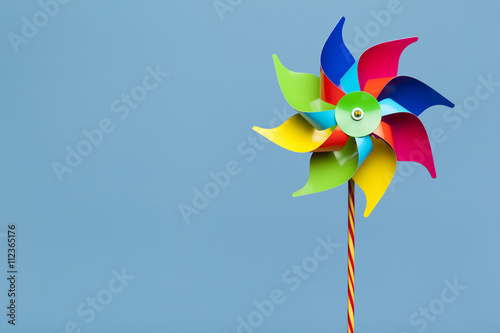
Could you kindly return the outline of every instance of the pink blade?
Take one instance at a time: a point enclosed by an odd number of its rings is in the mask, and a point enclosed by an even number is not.
[[[392,136],[394,144],[394,148],[398,161],[410,161],[419,163],[426,167],[432,178],[436,178],[436,172],[431,148],[427,133],[422,123],[418,117],[410,113],[396,113],[388,115],[382,117],[382,121],[388,124],[392,131]]]
[[[366,50],[360,57],[358,64],[358,77],[361,90],[364,90],[365,85],[368,80],[397,76],[399,60],[404,49],[409,45],[417,41],[418,37],[414,37],[382,43],[374,46]]]

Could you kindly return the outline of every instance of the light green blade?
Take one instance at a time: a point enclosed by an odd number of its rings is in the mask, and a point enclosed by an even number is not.
[[[274,54],[273,57],[278,80],[283,94],[288,103],[296,110],[306,112],[331,110],[335,108],[335,106],[325,102],[320,99],[320,79],[316,75],[305,73],[299,73],[291,71],[282,65],[277,55]]]
[[[310,171],[309,178],[305,186],[301,189],[293,194],[294,197],[315,193],[333,188],[347,182],[356,172],[358,164],[358,155],[354,138],[349,138],[348,142],[341,151],[313,153],[310,162]]]

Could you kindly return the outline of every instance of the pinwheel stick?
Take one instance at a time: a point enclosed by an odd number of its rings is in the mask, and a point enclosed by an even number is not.
[[[354,196],[355,192],[355,187],[354,180],[350,179],[348,182],[348,333],[354,333],[354,299],[355,265],[355,200]]]

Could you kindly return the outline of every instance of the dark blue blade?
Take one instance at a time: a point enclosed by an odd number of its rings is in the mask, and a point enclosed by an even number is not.
[[[418,116],[425,110],[430,107],[436,105],[444,105],[453,108],[454,104],[436,91],[424,83],[414,78],[406,76],[398,76],[387,83],[377,98],[379,102],[387,98],[391,99],[402,106],[415,115]]]

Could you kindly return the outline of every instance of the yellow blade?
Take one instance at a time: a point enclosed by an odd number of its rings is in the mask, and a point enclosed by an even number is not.
[[[305,119],[299,113],[291,117],[278,127],[271,129],[266,129],[255,126],[254,125],[253,130],[262,135],[271,141],[280,146],[291,151],[300,153],[309,152],[317,148],[322,145],[332,132],[331,129],[321,131],[316,129]]]
[[[389,185],[395,173],[397,161],[394,150],[386,143],[383,140],[372,138],[373,146],[373,151],[371,152],[352,178],[364,192],[366,197],[367,203],[364,216],[368,217],[379,201],[382,197]]]

